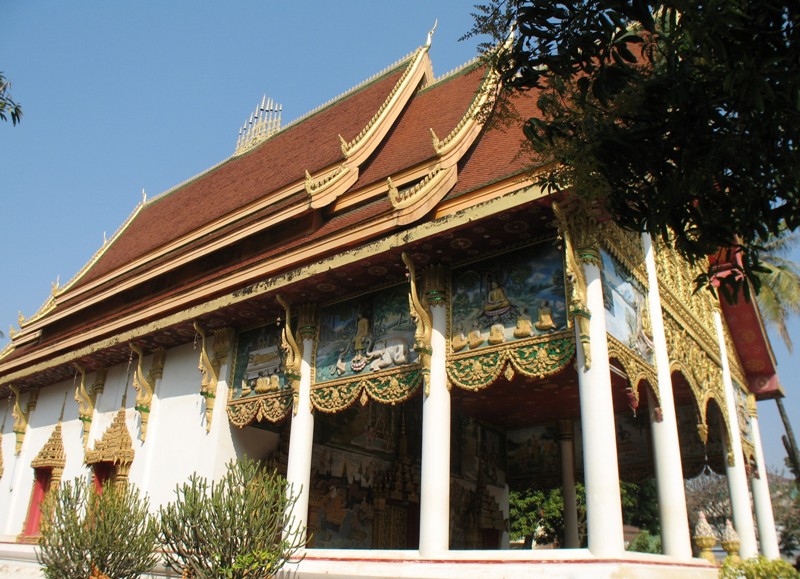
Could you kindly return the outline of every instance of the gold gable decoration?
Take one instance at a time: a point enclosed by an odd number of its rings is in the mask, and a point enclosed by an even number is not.
[[[93,449],[86,452],[85,463],[89,466],[105,462],[114,464],[117,468],[115,479],[116,484],[127,484],[129,470],[135,455],[131,436],[126,425],[126,408],[120,408],[110,426],[105,432],[100,440],[96,442]]]
[[[571,331],[544,336],[483,349],[477,354],[468,351],[462,354],[455,354],[448,359],[447,372],[450,382],[463,389],[474,391],[486,388],[502,376],[510,380],[516,372],[528,377],[540,378],[557,373],[567,366],[575,354],[575,338]]]

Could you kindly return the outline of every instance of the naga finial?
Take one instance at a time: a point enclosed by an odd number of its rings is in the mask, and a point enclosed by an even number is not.
[[[438,24],[438,19],[436,19],[432,28],[428,33],[426,41],[426,47],[430,47],[432,43],[432,38]]]

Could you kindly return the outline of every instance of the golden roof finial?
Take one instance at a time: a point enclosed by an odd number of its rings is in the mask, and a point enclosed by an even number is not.
[[[267,99],[265,94],[261,102],[250,116],[247,122],[240,128],[236,146],[235,155],[243,153],[253,148],[273,135],[281,130],[281,122],[282,106],[271,99]]]

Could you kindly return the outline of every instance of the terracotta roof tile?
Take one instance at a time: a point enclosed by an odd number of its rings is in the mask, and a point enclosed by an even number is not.
[[[435,156],[430,129],[432,128],[440,139],[444,139],[456,126],[462,118],[475,97],[476,93],[485,74],[485,69],[473,67],[426,88],[414,97],[395,126],[371,160],[363,167],[354,189],[369,185],[430,159]]]
[[[76,282],[76,287],[98,278],[198,228],[302,178],[306,170],[314,172],[332,164],[343,158],[337,134],[351,140],[361,131],[386,98],[404,70],[404,63],[391,72],[354,93],[280,133],[251,152],[229,160],[210,172],[147,204],[123,233],[84,276]]]

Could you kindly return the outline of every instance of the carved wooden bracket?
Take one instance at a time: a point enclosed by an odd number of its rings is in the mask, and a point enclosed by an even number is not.
[[[72,364],[81,377],[75,392],[74,398],[78,404],[79,418],[83,425],[83,440],[84,450],[88,445],[88,440],[96,402],[97,390],[93,388],[91,394],[86,387],[86,368],[78,363]]]
[[[153,360],[149,371],[146,375],[143,368],[143,359],[144,355],[142,349],[134,343],[130,344],[131,349],[138,357],[137,364],[133,379],[133,385],[137,392],[135,404],[135,409],[140,413],[141,421],[141,426],[139,438],[141,441],[145,441],[154,390],[154,384],[156,380],[162,377],[165,357],[165,350],[155,350],[153,353]]]
[[[296,415],[298,410],[299,396],[299,391],[301,372],[302,352],[292,331],[291,326],[291,306],[280,294],[276,294],[276,299],[280,305],[284,308],[286,320],[281,332],[281,347],[284,354],[282,370],[286,381],[291,386],[293,399],[293,414]]]
[[[21,400],[21,391],[13,385],[8,385],[15,397],[14,405],[12,411],[12,415],[14,419],[14,424],[13,431],[16,437],[15,455],[19,455],[27,429],[30,412],[35,409],[38,398],[39,389],[31,390],[25,410],[22,409]]]
[[[214,336],[213,356],[209,354],[208,334],[201,324],[195,321],[193,325],[201,339],[200,355],[198,364],[198,368],[202,376],[200,394],[206,399],[206,431],[209,432],[211,427],[219,378],[220,368],[227,358],[229,353],[232,330],[228,328],[215,331]]]
[[[414,262],[407,253],[403,252],[401,257],[407,268],[410,286],[409,295],[409,304],[411,316],[416,325],[414,349],[418,354],[422,370],[425,396],[430,396],[430,375],[432,348],[431,344],[432,332],[432,322],[429,305],[425,293],[420,300],[416,282],[416,272]]]

